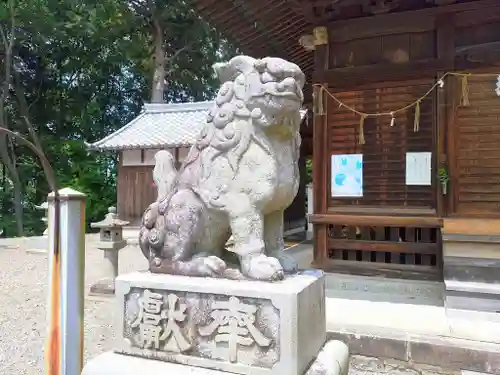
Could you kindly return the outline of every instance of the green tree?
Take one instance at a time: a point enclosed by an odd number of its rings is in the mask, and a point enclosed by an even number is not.
[[[70,186],[87,194],[87,218],[89,222],[102,219],[108,207],[116,203],[116,162],[115,155],[89,152],[84,141],[92,142],[119,128],[136,116],[144,102],[151,99],[156,61],[152,58],[155,54],[152,18],[141,4],[116,0],[86,0],[79,2],[68,0],[8,0],[13,8],[0,5],[0,27],[10,41],[13,34],[12,59],[5,59],[10,44],[0,42],[0,84],[6,97],[2,100],[4,124],[24,135],[29,135],[26,119],[35,131],[56,172],[60,186]],[[233,50],[214,29],[204,23],[181,1],[158,2],[153,9],[160,22],[164,37],[165,61],[163,65],[167,84],[163,89],[163,99],[172,102],[210,98],[216,88],[211,66]],[[10,159],[3,158],[0,167],[0,226],[8,237],[17,234],[38,234],[42,232],[41,213],[33,207],[46,199],[49,188],[37,159],[33,154],[14,141],[8,142],[6,147],[0,146],[0,150],[7,150]],[[21,227],[16,229],[14,217],[16,202],[22,209]],[[9,159],[16,169],[19,179],[8,165]],[[10,72],[5,68],[12,60],[12,68]],[[16,26],[11,28],[12,16]]]
[[[143,30],[144,36],[148,46],[148,53],[143,66],[151,88],[150,102],[157,103],[168,101],[204,100],[211,97],[216,84],[212,68],[213,63],[225,59],[236,52],[221,36],[219,32],[202,20],[196,13],[191,2],[182,0],[131,0],[127,4],[130,11],[134,30]]]

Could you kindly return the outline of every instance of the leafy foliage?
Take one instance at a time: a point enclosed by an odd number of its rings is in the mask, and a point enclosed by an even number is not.
[[[163,26],[168,63],[167,68],[165,99],[170,102],[207,99],[213,95],[215,83],[211,68],[212,64],[235,52],[217,31],[199,19],[187,3],[180,0],[135,1],[107,0],[16,0],[14,18],[16,23],[13,56],[14,66],[12,80],[22,91],[27,103],[29,120],[37,133],[57,175],[60,187],[69,186],[87,194],[87,222],[101,220],[109,207],[116,204],[116,155],[89,152],[84,143],[96,141],[122,126],[138,114],[144,102],[149,100],[153,72],[152,17],[157,17]],[[22,187],[22,202],[24,209],[24,235],[40,234],[44,228],[40,219],[43,213],[34,208],[46,199],[49,188],[39,162],[29,150],[12,141]],[[4,165],[0,164],[0,226],[6,236],[15,236],[14,197],[14,185]],[[5,119],[11,129],[23,134],[28,132],[16,95],[21,95],[11,87],[6,103]],[[0,4],[0,26],[9,35],[11,13],[8,8]],[[0,85],[4,79],[5,61],[0,61]],[[0,42],[0,56],[5,56],[5,45]]]

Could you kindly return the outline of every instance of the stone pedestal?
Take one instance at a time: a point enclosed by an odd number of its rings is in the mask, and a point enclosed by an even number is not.
[[[191,374],[213,374],[234,373],[244,375],[330,375],[348,374],[348,350],[346,345],[336,340],[326,343],[326,326],[324,289],[325,279],[321,271],[309,270],[287,277],[284,281],[272,283],[263,282],[179,276],[138,272],[121,276],[116,279],[116,290],[117,312],[116,316],[117,338],[114,352],[101,355],[88,363],[83,371],[83,375],[119,375],[148,373]]]
[[[120,353],[247,375],[302,375],[326,341],[326,333],[324,287],[324,274],[318,270],[287,277],[284,281],[274,283],[179,276],[138,272],[119,277],[116,281],[116,296],[119,308],[117,326],[119,330],[116,351]]]

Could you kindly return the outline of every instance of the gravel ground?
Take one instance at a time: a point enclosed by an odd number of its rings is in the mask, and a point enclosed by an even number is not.
[[[18,241],[0,241],[0,374],[5,375],[43,374],[44,364],[43,351],[47,317],[45,308],[47,299],[48,255],[28,253],[25,249],[44,248],[46,241],[38,239],[27,241],[23,244]],[[85,360],[112,349],[113,335],[113,306],[110,300],[97,301],[88,297],[85,302]],[[102,262],[103,253],[95,247],[96,236],[87,236],[86,257],[86,290],[103,275],[99,266]],[[137,247],[129,246],[122,250],[120,256],[120,273],[148,268],[146,262]]]
[[[0,240],[0,375],[44,374],[44,362],[43,350],[47,316],[45,308],[47,297],[48,262],[46,254],[34,254],[24,250],[45,248],[46,241],[40,237],[27,240]],[[112,349],[114,336],[112,299],[97,299],[90,297],[85,301],[85,361],[101,353]],[[406,364],[356,356],[352,358],[350,375],[374,375],[379,374],[402,375],[433,375],[439,373],[439,369],[425,368],[411,368]],[[102,262],[102,252],[95,248],[96,235],[88,235],[87,239],[86,254],[86,290],[103,275],[99,266]],[[120,252],[120,273],[124,273],[147,268],[146,261],[136,246],[128,246]]]

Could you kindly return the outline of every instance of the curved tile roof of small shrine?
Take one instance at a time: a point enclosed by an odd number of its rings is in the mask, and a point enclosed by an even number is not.
[[[99,141],[90,145],[91,149],[104,150],[143,149],[161,147],[176,147],[189,146],[193,144],[206,121],[209,110],[213,104],[212,100],[202,102],[171,104],[145,104],[142,112],[133,120],[123,127]]]
[[[204,101],[202,102],[171,104],[145,104],[142,112],[133,120],[123,127],[103,139],[88,145],[91,149],[103,151],[108,150],[147,149],[190,146],[194,144],[201,130],[206,122],[208,112],[214,103],[213,101]],[[306,116],[307,110],[301,110],[302,119]]]

